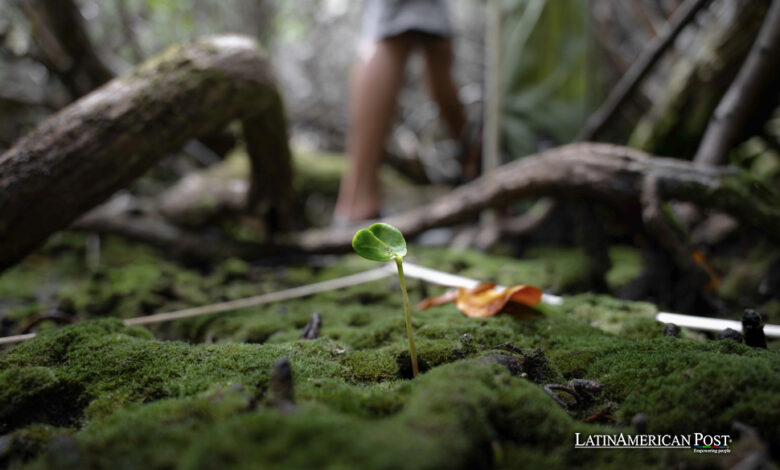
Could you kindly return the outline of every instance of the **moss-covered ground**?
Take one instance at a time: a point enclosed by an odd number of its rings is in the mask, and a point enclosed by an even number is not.
[[[400,294],[395,280],[388,279],[287,302],[164,324],[151,328],[125,327],[118,319],[262,293],[377,267],[354,256],[329,260],[320,267],[261,267],[230,259],[206,272],[185,268],[148,249],[106,238],[99,268],[85,266],[81,237],[66,234],[0,278],[3,335],[16,333],[39,312],[55,306],[81,323],[62,327],[50,319],[35,325],[39,337],[0,352],[0,466],[15,468],[555,468],[582,466],[594,468],[704,468],[733,465],[750,445],[738,441],[734,421],[754,427],[774,450],[780,448],[780,366],[776,342],[767,351],[687,333],[680,338],[663,337],[663,325],[654,321],[655,306],[590,295],[568,296],[561,307],[542,306],[540,317],[521,319],[506,315],[485,319],[468,319],[449,304],[413,314],[415,337],[423,374],[411,380]],[[551,291],[568,293],[584,275],[581,255],[573,249],[537,249],[521,260],[413,246],[410,260],[427,266],[502,283],[531,283]],[[726,433],[734,437],[730,456],[693,454],[691,450],[574,450],[575,435],[635,433],[631,420],[638,413],[646,415],[648,433]],[[292,365],[296,409],[278,409],[268,385],[276,359],[287,357]],[[567,410],[546,393],[543,385],[568,383],[572,379],[590,379],[603,386]],[[637,275],[637,253],[621,247],[612,252],[615,267],[608,277],[614,287]],[[317,340],[300,340],[301,331],[313,312],[320,312],[324,324]],[[441,288],[411,280],[412,301],[443,292]],[[572,395],[559,393],[558,399],[571,402]]]

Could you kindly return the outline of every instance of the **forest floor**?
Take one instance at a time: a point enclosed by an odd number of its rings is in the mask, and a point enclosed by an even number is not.
[[[53,307],[79,324],[63,327],[49,319],[35,325],[39,337],[0,352],[0,466],[18,468],[254,468],[262,462],[264,468],[473,468],[564,467],[707,468],[732,465],[749,456],[768,452],[756,438],[737,436],[735,421],[756,429],[772,448],[780,449],[780,365],[777,341],[764,350],[684,331],[681,338],[665,337],[652,304],[624,302],[608,296],[569,295],[560,307],[540,306],[538,318],[518,319],[507,314],[485,319],[467,318],[451,304],[412,314],[422,374],[411,381],[400,291],[395,280],[388,279],[275,304],[161,324],[148,329],[122,326],[120,319],[260,294],[362,271],[377,266],[354,255],[326,259],[318,266],[262,267],[231,258],[207,271],[175,264],[154,249],[104,237],[99,268],[86,266],[83,236],[63,232],[0,279],[1,334],[18,334],[35,315]],[[522,259],[411,245],[409,261],[461,275],[508,284],[528,283],[558,294],[576,292],[584,275],[582,254],[574,248],[533,248]],[[643,413],[649,434],[731,434],[729,455],[696,454],[690,449],[646,450],[575,450],[575,435],[634,433],[632,418]],[[639,273],[639,253],[629,247],[614,247],[608,281],[614,290]],[[292,367],[295,405],[282,406],[269,385],[276,360],[287,357]],[[545,384],[565,385],[573,379],[588,379],[601,385],[600,390],[576,395],[560,390],[555,395],[567,410],[545,391]],[[443,292],[442,288],[410,280],[411,303]],[[324,320],[318,340],[300,340],[303,328],[314,311]]]

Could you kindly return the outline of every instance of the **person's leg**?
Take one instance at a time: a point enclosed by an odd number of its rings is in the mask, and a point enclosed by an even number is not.
[[[441,117],[446,124],[452,138],[458,140],[466,147],[462,150],[467,153],[462,162],[463,166],[462,171],[464,177],[473,178],[479,173],[480,155],[479,143],[467,142],[465,137],[467,119],[464,108],[458,95],[458,89],[452,71],[454,57],[452,47],[452,40],[448,38],[430,39],[424,42],[424,55],[426,67],[426,80],[432,97],[439,107]]]
[[[442,118],[446,124],[452,137],[456,139],[460,139],[465,128],[466,122],[466,116],[458,95],[458,91],[452,72],[453,61],[452,40],[447,38],[425,40],[423,49],[426,67],[426,80],[432,97],[438,105]]]
[[[348,221],[376,217],[380,207],[380,195],[379,170],[383,160],[385,142],[393,120],[397,95],[402,84],[404,68],[414,44],[414,38],[409,34],[399,36],[378,41],[359,61],[353,74],[350,92],[349,117],[347,139],[348,169],[342,179],[335,211],[335,218]]]

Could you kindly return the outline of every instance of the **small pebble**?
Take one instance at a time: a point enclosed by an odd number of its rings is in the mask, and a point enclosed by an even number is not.
[[[638,413],[634,415],[631,421],[632,426],[633,426],[637,434],[647,434],[647,429],[648,421],[646,415],[642,413]]]
[[[680,329],[676,324],[670,323],[666,323],[664,329],[664,336],[675,337],[679,337],[680,335]]]
[[[734,329],[728,328],[718,333],[718,340],[731,340],[742,344],[742,334]]]

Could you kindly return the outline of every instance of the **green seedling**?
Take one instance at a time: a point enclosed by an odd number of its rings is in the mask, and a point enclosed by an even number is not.
[[[405,281],[402,261],[407,252],[406,242],[402,234],[397,228],[385,223],[377,223],[372,225],[367,229],[361,229],[355,235],[352,242],[353,249],[362,257],[373,261],[385,262],[393,260],[396,262],[400,284],[403,296],[403,301],[407,333],[408,335],[413,374],[416,378],[418,371],[418,366],[413,336],[409,301]]]

